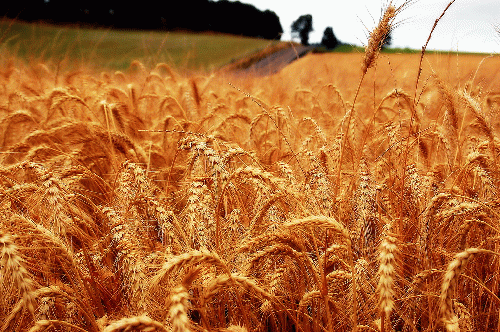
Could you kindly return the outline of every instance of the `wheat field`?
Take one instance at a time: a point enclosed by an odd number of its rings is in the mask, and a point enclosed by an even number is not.
[[[499,57],[438,54],[418,55],[378,54],[377,33],[383,33],[385,15],[371,37],[365,54],[310,54],[268,78],[223,72],[183,75],[163,62],[151,68],[136,60],[126,71],[65,70],[52,63],[25,63],[15,57],[2,56],[0,79],[0,226],[0,331],[178,331],[496,331],[500,329],[500,248],[499,151],[500,74]]]

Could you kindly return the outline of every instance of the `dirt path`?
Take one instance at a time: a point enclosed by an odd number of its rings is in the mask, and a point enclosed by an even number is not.
[[[286,66],[292,62],[300,58],[305,55],[315,47],[309,46],[298,45],[277,51],[262,59],[254,63],[250,66],[248,68],[235,70],[236,73],[250,73],[263,76],[273,74],[279,71]]]

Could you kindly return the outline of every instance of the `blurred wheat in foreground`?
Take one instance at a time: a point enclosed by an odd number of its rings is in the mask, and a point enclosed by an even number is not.
[[[372,46],[378,61],[355,54],[311,54],[270,77],[234,76],[220,73],[184,76],[163,63],[148,69],[136,60],[127,72],[66,71],[49,64],[24,64],[15,58],[1,58],[0,89],[0,214],[0,313],[1,331],[420,331],[495,331],[499,329],[500,287],[499,117],[500,105],[498,57],[428,55],[420,69],[417,56],[378,54],[377,46]],[[417,74],[421,76],[418,91],[414,91]]]

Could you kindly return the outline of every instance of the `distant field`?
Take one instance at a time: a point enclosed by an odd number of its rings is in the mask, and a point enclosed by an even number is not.
[[[267,40],[227,35],[211,34],[198,34],[183,32],[120,31],[108,29],[93,29],[85,28],[52,26],[44,24],[33,24],[3,20],[0,24],[0,49],[3,55],[8,54],[28,59],[57,62],[64,59],[74,61],[79,65],[115,69],[123,69],[128,67],[133,60],[138,60],[147,65],[152,65],[163,61],[180,69],[208,71],[228,63],[245,55],[262,49],[275,43]]]

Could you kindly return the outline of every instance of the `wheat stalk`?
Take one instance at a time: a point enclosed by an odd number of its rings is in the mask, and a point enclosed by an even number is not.
[[[422,64],[423,60],[428,44],[431,39],[433,33],[439,22],[445,14],[446,12],[455,1],[456,0],[451,0],[447,5],[439,17],[435,20],[425,44],[422,48],[420,60],[417,75],[415,86],[414,105],[418,104],[418,101],[416,97],[417,95],[418,84],[419,82],[422,70]]]

